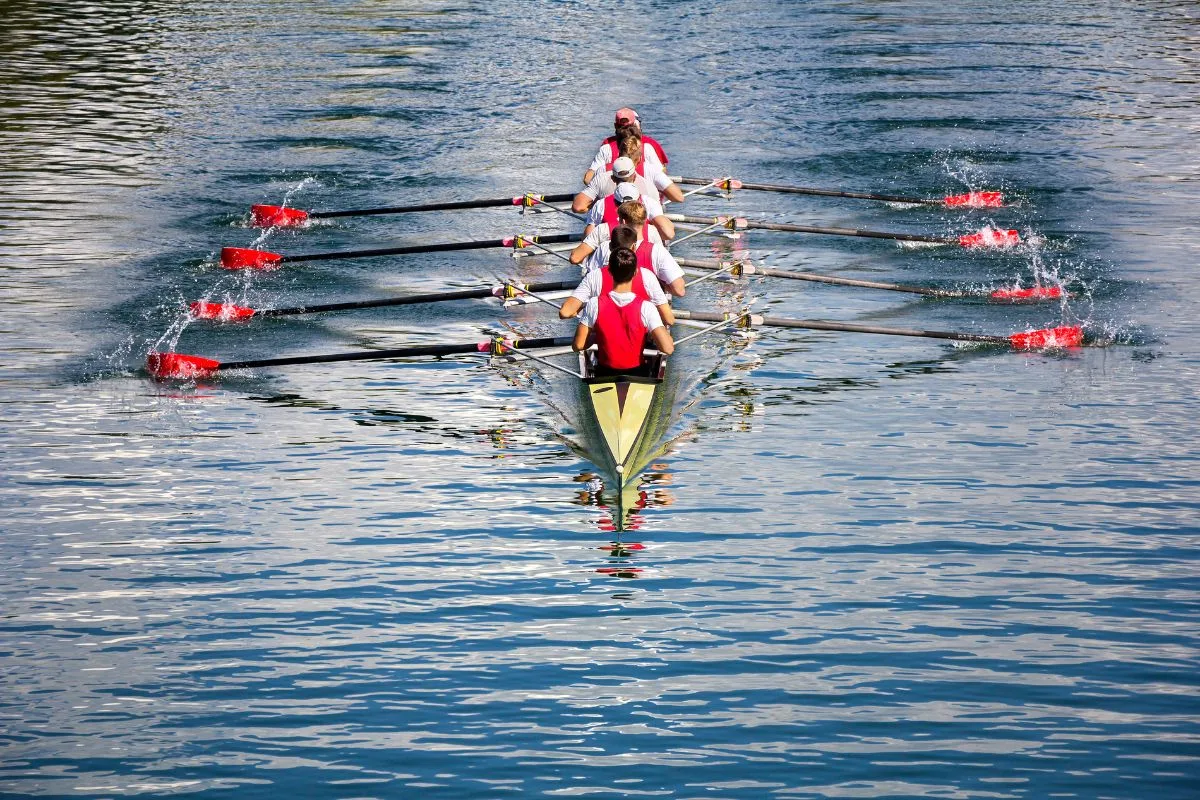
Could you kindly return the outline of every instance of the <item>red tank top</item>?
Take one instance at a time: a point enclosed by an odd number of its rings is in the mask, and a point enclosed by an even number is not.
[[[641,366],[641,355],[647,330],[641,319],[641,299],[636,300],[622,307],[617,305],[606,291],[599,298],[595,333],[598,350],[597,358],[601,365],[611,370],[633,370]]]
[[[653,148],[664,170],[668,163],[668,159],[660,144],[651,137],[642,135],[643,151],[648,146]],[[610,156],[608,160],[610,164],[619,156],[617,141],[615,136],[611,136],[604,139],[604,144],[608,146]],[[639,163],[638,172],[642,175],[641,166]]]
[[[654,273],[652,253],[653,255],[653,244],[646,236],[646,232],[643,230],[643,240],[638,246],[635,252],[637,259],[637,265],[639,269],[647,269]]]
[[[603,200],[602,221],[608,225],[610,232],[620,224],[617,213],[616,195],[607,195]]]
[[[640,266],[635,272],[631,286],[631,292],[640,300],[649,300],[649,296],[642,277]],[[613,290],[615,283],[611,273],[608,267],[604,267],[601,272],[602,284],[601,293],[600,297],[607,297],[608,293]]]
[[[617,213],[618,206],[615,195],[607,195],[603,200],[602,217],[602,222],[608,225],[610,232],[620,224],[620,220]],[[642,236],[643,240],[648,240],[649,232],[649,221],[643,224]]]

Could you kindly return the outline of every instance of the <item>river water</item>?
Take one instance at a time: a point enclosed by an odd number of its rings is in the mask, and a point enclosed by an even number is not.
[[[0,526],[0,795],[18,797],[752,797],[1195,798],[1200,771],[1197,380],[1200,16],[1193,2],[1103,0],[861,3],[408,1],[212,3],[118,0],[101,4],[9,0],[0,14]],[[1013,205],[993,210],[942,209],[748,191],[687,200],[689,214],[944,235],[995,227],[1019,229],[1025,243],[1002,252],[754,230],[739,239],[695,237],[675,249],[691,258],[746,254],[758,265],[953,289],[1061,283],[1075,296],[1061,303],[1009,306],[752,277],[695,286],[683,307],[768,309],[771,315],[994,334],[1080,322],[1090,346],[1050,354],[920,339],[790,330],[705,338],[680,349],[668,446],[627,494],[623,519],[579,435],[570,380],[537,365],[461,359],[304,365],[242,372],[198,384],[151,381],[145,354],[167,347],[228,361],[476,339],[507,330],[542,336],[570,332],[544,310],[476,301],[219,325],[185,320],[185,303],[204,298],[268,307],[474,286],[499,276],[559,280],[573,274],[557,260],[492,250],[294,264],[271,273],[229,273],[215,264],[221,246],[257,246],[293,254],[572,231],[566,217],[501,209],[339,220],[267,235],[246,226],[251,202],[343,209],[573,190],[618,105],[633,104],[679,174],[923,196],[1001,188]]]

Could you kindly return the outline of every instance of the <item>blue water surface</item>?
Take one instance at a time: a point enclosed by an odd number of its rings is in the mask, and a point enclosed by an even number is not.
[[[0,14],[0,560],[0,795],[7,797],[622,798],[1193,798],[1200,781],[1197,378],[1200,14],[1189,1],[781,2],[369,2],[207,3],[125,0],[96,4],[13,1]],[[1069,299],[1035,306],[941,299],[756,276],[696,285],[682,305],[888,327],[1001,335],[1080,323],[1089,346],[1046,354],[920,338],[770,328],[692,341],[674,359],[679,391],[667,448],[622,499],[593,465],[570,379],[537,364],[466,357],[416,363],[358,361],[244,371],[196,383],[151,381],[145,354],[166,348],[231,361],[571,330],[543,308],[480,300],[218,325],[187,319],[186,303],[203,298],[268,308],[576,275],[561,260],[495,249],[292,264],[268,274],[223,271],[216,257],[224,245],[298,254],[575,231],[566,216],[504,208],[329,220],[300,231],[249,229],[252,202],[332,210],[573,190],[619,106],[630,103],[667,150],[672,174],[927,197],[1000,188],[1009,207],[973,211],[755,191],[688,199],[687,214],[949,236],[990,227],[1019,230],[1023,244],[1000,252],[763,230],[678,244],[677,256],[748,257],[758,266],[973,292],[1037,284],[1065,286]]]

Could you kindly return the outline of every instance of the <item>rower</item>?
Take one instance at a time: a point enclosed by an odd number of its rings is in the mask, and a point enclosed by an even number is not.
[[[607,170],[609,165],[622,154],[618,152],[617,139],[623,130],[634,129],[639,133],[646,151],[644,158],[664,171],[668,163],[668,158],[659,143],[651,137],[642,134],[640,119],[633,108],[624,107],[617,110],[614,122],[614,135],[606,138],[583,177],[583,183],[588,185],[597,173]]]
[[[637,234],[637,240],[633,247],[638,258],[638,266],[652,272],[667,291],[674,296],[683,297],[686,291],[683,270],[658,237],[657,229],[647,223],[645,206],[629,200],[617,206],[618,223],[631,227]],[[573,264],[582,264],[585,273],[601,267],[609,261],[611,228],[608,223],[600,222],[570,254],[569,259]]]
[[[584,234],[591,233],[591,227],[607,220],[612,227],[616,222],[616,206],[629,200],[640,200],[646,207],[648,220],[657,228],[663,241],[668,241],[675,236],[674,223],[663,214],[662,206],[657,199],[657,186],[638,174],[632,160],[626,157],[622,157],[613,162],[613,172],[599,174],[584,191],[576,195],[572,207],[576,213],[588,212]]]
[[[634,292],[634,284],[638,277],[635,254],[629,248],[615,248],[607,269],[597,273],[609,275],[612,282],[607,290],[589,300],[583,311],[571,346],[576,352],[586,349],[593,339],[597,347],[597,376],[635,373],[642,365],[642,353],[648,334],[653,344],[663,353],[669,355],[674,351],[674,343],[656,308]]]
[[[604,295],[612,289],[614,278],[608,267],[587,272],[576,289],[564,302],[559,313],[560,319],[571,319],[591,300]],[[655,307],[660,318],[668,325],[674,324],[674,316],[669,305],[669,299],[655,274],[649,270],[639,267],[631,278],[632,291],[642,299],[648,301]],[[618,225],[613,230],[608,244],[611,254],[623,249],[634,253],[635,263],[638,258],[635,251],[638,241],[637,230],[627,225]]]
[[[682,191],[666,174],[664,169],[645,157],[646,149],[643,144],[643,139],[638,128],[631,127],[622,130],[617,137],[617,149],[619,156],[627,157],[634,162],[636,173],[651,182],[658,191],[660,200],[664,205],[667,201],[681,203],[686,199]]]

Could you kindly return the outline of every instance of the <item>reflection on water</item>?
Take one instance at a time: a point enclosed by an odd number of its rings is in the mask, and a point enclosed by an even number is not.
[[[598,473],[586,472],[576,476],[575,481],[584,484],[577,495],[576,502],[580,505],[599,509],[605,514],[596,520],[596,525],[601,531],[622,532],[642,530],[647,521],[647,511],[672,505],[675,501],[673,494],[665,487],[671,483],[671,477],[666,463],[653,464],[653,472],[645,472],[626,480],[614,481],[609,485]]]

